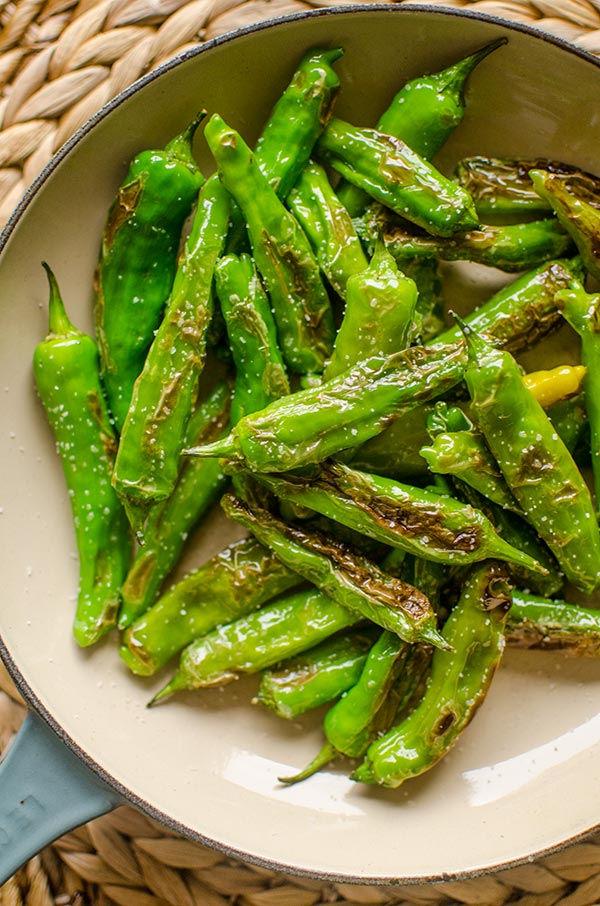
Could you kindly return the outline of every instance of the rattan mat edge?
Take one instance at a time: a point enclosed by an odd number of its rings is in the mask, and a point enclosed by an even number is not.
[[[530,864],[469,880],[405,887],[362,887],[291,877],[234,861],[217,852],[178,837],[130,808],[121,808],[66,835],[29,862],[0,889],[0,906],[281,906],[319,906],[325,904],[407,906],[502,906],[592,906],[600,903],[600,835]],[[81,0],[0,0],[0,227],[50,157],[90,115],[136,79],[187,48],[247,24],[314,6],[337,5],[341,0]],[[532,25],[600,54],[600,0],[426,0],[430,4],[463,7]],[[12,683],[0,665],[0,754],[18,729],[25,712]]]

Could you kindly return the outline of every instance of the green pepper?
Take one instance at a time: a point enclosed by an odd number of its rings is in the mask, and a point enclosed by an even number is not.
[[[101,360],[101,368],[111,413],[119,430],[125,421],[135,382],[142,369],[174,280],[182,228],[204,180],[192,156],[192,144],[195,132],[205,113],[201,114],[162,150],[144,150],[134,158],[109,212],[103,233],[100,256],[95,277],[95,320]]]
[[[130,626],[124,634],[120,655],[133,673],[146,676],[154,674],[172,657],[188,645],[196,638],[255,610],[276,596],[300,584],[301,580],[296,573],[288,569],[267,549],[250,537],[232,544],[175,584],[159,598],[153,606]]]
[[[331,351],[334,335],[333,317],[329,298],[321,280],[319,268],[308,242],[295,218],[283,205],[256,163],[249,148],[240,136],[215,113],[205,127],[205,135],[217,163],[221,180],[241,209],[246,221],[255,263],[268,291],[277,326],[279,341],[284,359],[291,369],[300,373],[319,373]]]
[[[402,140],[417,153],[427,160],[433,158],[463,119],[465,108],[464,90],[468,78],[476,66],[491,52],[507,41],[500,39],[438,72],[428,75],[420,75],[406,83],[377,122],[376,129]],[[338,188],[339,197],[353,217],[361,215],[368,202],[368,196],[352,185],[345,183]]]
[[[287,471],[310,463],[319,462],[343,450],[360,446],[400,415],[428,400],[442,394],[460,382],[466,362],[465,344],[459,342],[450,346],[414,347],[386,358],[373,357],[321,385],[294,393],[241,420],[227,438],[212,444],[186,450],[189,455],[226,457],[240,463],[253,472]]]
[[[280,199],[285,199],[310,157],[314,144],[326,124],[340,84],[339,78],[331,66],[344,54],[341,48],[311,50],[303,57],[290,82],[275,105],[256,144],[255,155],[257,163]]]
[[[163,581],[176,564],[190,533],[215,502],[228,483],[218,460],[184,460],[173,493],[167,499],[156,504],[149,510],[141,537],[141,543],[121,590],[122,603],[119,615],[119,629],[125,629],[152,605]],[[221,382],[188,422],[188,437],[196,442],[208,441],[221,435],[229,423],[230,393],[227,383]]]
[[[329,709],[324,720],[325,743],[315,758],[301,771],[292,777],[278,778],[285,783],[295,783],[308,778],[340,755],[357,758],[364,755],[372,741],[379,735],[388,730],[395,716],[400,698],[404,698],[407,685],[418,686],[418,671],[411,669],[411,665],[424,666],[422,657],[414,657],[415,652],[425,652],[420,646],[409,646],[392,633],[383,631],[369,653],[357,682]]]
[[[120,601],[120,589],[128,568],[132,550],[132,541],[125,513],[111,485],[111,471],[117,444],[100,381],[98,348],[92,338],[78,331],[68,319],[55,276],[45,264],[50,287],[49,310],[49,334],[35,349],[33,363],[36,386],[55,437],[57,450],[61,459],[72,508],[79,561],[79,582],[77,606],[73,631],[79,646],[90,646],[115,625]]]
[[[363,761],[351,776],[354,780],[391,787],[399,787],[405,780],[426,772],[445,755],[471,720],[484,699],[504,649],[504,628],[510,604],[510,592],[503,567],[491,560],[474,568],[466,581],[459,601],[451,612],[442,633],[452,650],[434,652],[430,677],[423,699],[407,718],[371,744]]]
[[[314,646],[335,633],[358,622],[359,617],[319,591],[313,589],[293,593],[255,612],[239,618],[197,639],[183,651],[178,669],[172,679],[155,695],[150,704],[154,704],[176,692],[227,683],[246,673],[255,673],[278,662],[284,658],[293,656]]]
[[[538,216],[544,216],[553,210],[551,204],[535,191],[529,172],[533,170],[542,170],[552,173],[574,173],[576,169],[561,162],[546,159],[522,160],[474,156],[459,160],[455,170],[455,178],[473,198],[479,215],[484,218],[490,216],[511,216],[524,214]]]
[[[231,421],[234,426],[245,415],[263,408],[272,401],[289,394],[290,390],[285,368],[277,342],[276,329],[268,301],[249,255],[228,255],[220,259],[216,268],[216,287],[227,330],[229,344],[235,365],[235,382],[232,402]]]
[[[471,398],[474,417],[508,484],[523,512],[556,557],[568,580],[588,594],[600,583],[600,535],[589,490],[570,454],[537,400],[524,384],[519,367],[511,355],[490,345],[483,337],[464,327],[469,350],[469,366],[464,375]]]
[[[336,699],[351,687],[359,678],[369,650],[376,637],[365,628],[343,632],[328,639],[295,658],[286,660],[280,665],[263,672],[255,700],[282,718],[292,719],[306,712]]]
[[[542,198],[548,201],[565,230],[572,237],[586,268],[596,279],[600,279],[600,257],[598,237],[600,232],[600,212],[599,208],[600,190],[600,179],[583,172],[563,175],[532,169],[530,176],[536,191]]]
[[[436,236],[447,236],[477,228],[478,220],[472,200],[462,188],[448,179],[399,139],[373,130],[356,128],[333,116],[315,146],[316,155],[346,179],[401,216]]]
[[[496,462],[480,433],[469,428],[465,430],[432,430],[437,412],[429,418],[428,425],[432,439],[431,445],[422,447],[420,452],[432,472],[444,475],[451,475],[459,478],[500,507],[520,513],[520,509],[514,497],[510,491]]]
[[[309,239],[322,271],[331,285],[342,299],[346,299],[346,290],[348,279],[360,273],[368,267],[368,261],[349,214],[337,196],[324,169],[312,160],[304,169],[287,199],[287,205],[298,221]]]
[[[513,647],[546,650],[561,650],[570,655],[598,657],[600,653],[600,611],[571,604],[561,600],[551,600],[519,591],[514,591],[511,608],[508,615],[505,635],[507,644]]]
[[[280,199],[284,200],[308,161],[315,142],[326,123],[339,88],[339,79],[331,65],[344,53],[341,49],[317,49],[310,51],[302,58],[291,79],[274,106],[257,141],[254,156],[260,170]],[[234,203],[232,207],[232,222],[226,249],[238,254],[246,234],[246,227],[240,208]]]
[[[508,351],[516,352],[534,344],[557,328],[562,322],[556,300],[556,293],[568,287],[572,279],[583,275],[581,258],[549,262],[527,272],[500,290],[464,319],[475,332],[484,332]],[[461,329],[457,326],[447,330],[436,338],[436,343],[454,343],[461,335]]]
[[[414,259],[410,261],[403,262],[401,269],[405,276],[413,280],[417,288],[416,316],[420,323],[420,332],[421,342],[427,344],[435,341],[444,329],[444,311],[445,303],[443,291],[443,284],[437,259]]]
[[[466,564],[494,557],[545,573],[544,568],[534,560],[508,544],[496,534],[491,524],[481,512],[450,497],[446,498],[423,489],[414,488],[384,477],[363,473],[332,461],[304,477],[288,474],[284,476],[262,474],[256,477],[274,494],[286,500],[306,506],[363,534],[424,559],[450,564]]]
[[[569,290],[561,292],[558,297],[559,303],[563,316],[580,337],[581,343],[581,358],[586,370],[583,382],[584,403],[590,426],[590,443],[596,502],[596,509],[600,509],[600,294],[587,293],[582,284],[574,280]]]
[[[435,645],[440,644],[440,637],[435,626],[435,619],[428,600],[423,594],[407,583],[386,575],[372,562],[331,537],[293,525],[284,523],[264,510],[251,509],[242,500],[226,495],[221,502],[226,514],[251,532],[262,543],[269,547],[284,564],[315,585],[324,593],[351,611],[397,634],[407,642],[420,641]]]
[[[447,261],[466,260],[502,270],[509,273],[518,272],[535,267],[549,260],[574,252],[575,248],[570,236],[556,219],[547,219],[507,225],[492,226],[488,225],[466,231],[455,237],[441,238],[417,231],[394,213],[380,205],[369,208],[362,219],[356,222],[357,231],[369,251],[379,242],[383,242],[400,267],[407,261],[435,258]]]
[[[173,490],[179,471],[181,451],[197,394],[200,374],[204,364],[206,345],[206,331],[212,315],[212,283],[215,265],[224,244],[229,220],[229,199],[218,179],[212,176],[202,189],[192,227],[179,263],[167,309],[148,354],[142,373],[136,382],[130,407],[124,424],[114,469],[113,484],[120,496],[142,506],[168,497]]]
[[[416,283],[399,271],[392,257],[382,246],[376,251],[366,269],[348,279],[346,291],[346,305],[343,319],[337,334],[332,355],[322,377],[326,381],[346,371],[370,356],[388,356],[409,346],[417,332],[418,323],[415,319],[417,292]]]

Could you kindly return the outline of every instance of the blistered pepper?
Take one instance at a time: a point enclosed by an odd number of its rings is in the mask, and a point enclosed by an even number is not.
[[[204,180],[192,154],[192,144],[195,132],[203,117],[203,112],[162,150],[145,150],[135,157],[111,207],[103,232],[100,256],[95,277],[95,323],[100,352],[102,374],[111,413],[119,430],[125,421],[135,381],[142,369],[174,280],[182,228]]]

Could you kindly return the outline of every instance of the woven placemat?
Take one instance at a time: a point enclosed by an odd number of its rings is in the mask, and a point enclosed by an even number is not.
[[[292,877],[235,861],[200,845],[178,837],[131,808],[121,808],[70,833],[35,857],[0,889],[0,906],[305,906],[324,904],[407,906],[557,906],[592,906],[600,904],[600,835],[531,864],[469,880],[419,886],[361,887]],[[243,25],[316,6],[338,5],[346,0],[89,0],[0,0],[0,226],[4,223],[30,183],[54,153],[90,115],[136,79],[182,51]],[[467,8],[532,25],[600,54],[600,0],[425,0],[429,4]],[[0,664],[0,754],[24,718],[25,710],[8,676]]]

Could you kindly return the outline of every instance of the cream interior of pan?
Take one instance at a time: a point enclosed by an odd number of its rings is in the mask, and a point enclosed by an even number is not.
[[[276,778],[304,766],[321,744],[319,715],[286,724],[250,703],[255,681],[187,696],[149,712],[144,705],[166,677],[144,682],[130,677],[118,658],[115,638],[86,653],[75,648],[70,629],[77,583],[77,562],[69,508],[59,462],[31,381],[32,350],[46,332],[46,284],[40,261],[48,260],[58,276],[70,314],[80,327],[91,329],[91,283],[104,216],[129,159],[138,149],[163,145],[200,107],[219,112],[251,141],[303,51],[313,45],[341,45],[346,52],[338,67],[343,83],[337,114],[358,123],[372,123],[405,78],[444,66],[505,33],[509,43],[484,61],[470,82],[468,115],[440,158],[446,167],[466,153],[555,157],[600,172],[600,67],[574,52],[498,23],[404,7],[338,11],[272,26],[228,40],[171,68],[123,101],[82,137],[39,187],[0,256],[0,394],[2,400],[0,490],[0,554],[3,560],[0,632],[12,662],[50,717],[83,753],[148,809],[191,833],[254,859],[306,872],[368,880],[424,878],[475,871],[526,857],[584,832],[600,821],[600,663],[531,653],[508,653],[487,701],[452,754],[428,776],[391,793],[357,786],[336,770],[328,770],[301,785],[286,790]],[[488,293],[493,282],[481,269],[461,271],[458,297],[465,304]],[[218,517],[194,554],[195,563],[222,546],[230,528]],[[202,139],[197,146],[203,165],[210,166]]]

